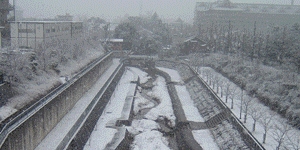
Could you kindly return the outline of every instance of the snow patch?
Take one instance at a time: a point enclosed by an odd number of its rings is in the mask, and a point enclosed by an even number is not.
[[[200,144],[203,149],[204,150],[219,150],[219,148],[215,142],[214,143],[214,139],[212,135],[209,130],[193,130],[192,133],[194,137],[194,138],[198,143],[199,144]]]
[[[150,110],[145,116],[148,119],[155,120],[159,118],[161,116],[166,116],[171,122],[172,126],[176,125],[175,124],[175,116],[173,112],[172,104],[171,99],[168,92],[168,88],[167,90],[165,79],[160,76],[158,76],[158,77],[154,83],[154,86],[152,90],[152,94],[151,92],[147,93],[151,95],[148,96],[156,97],[160,100],[160,104],[156,107]]]
[[[163,137],[162,133],[161,133],[158,131],[147,131],[135,136],[135,139],[133,143],[132,149],[135,150],[170,150],[169,146],[168,148],[168,143],[167,139]]]

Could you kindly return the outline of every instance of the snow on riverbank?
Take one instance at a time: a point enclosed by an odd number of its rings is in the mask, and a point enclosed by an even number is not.
[[[122,112],[125,100],[127,96],[127,94],[130,90],[129,88],[131,83],[130,83],[134,78],[135,74],[131,71],[127,69],[126,69],[115,90],[111,98],[102,114],[97,123],[89,139],[84,148],[86,150],[100,150],[105,148],[108,143],[112,140],[117,130],[112,128],[107,128],[105,125],[111,121],[115,121],[122,116]]]
[[[136,73],[140,78],[140,83],[142,84],[147,82],[151,77],[150,76],[149,77],[147,73],[137,68],[133,67],[129,67],[129,69]]]
[[[267,127],[268,129],[266,140],[266,143],[262,145],[268,150],[276,149],[276,147],[279,143],[277,141],[283,140],[281,148],[285,147],[287,149],[294,149],[291,147],[296,146],[300,147],[300,142],[299,144],[300,138],[300,131],[291,127],[291,126],[286,123],[287,120],[283,118],[278,114],[274,112],[268,107],[262,104],[258,99],[250,97],[247,95],[243,95],[244,102],[243,109],[245,109],[245,100],[250,101],[249,105],[247,121],[244,125],[248,128],[249,131],[252,131],[254,121],[251,117],[252,114],[256,118],[258,118],[256,122],[256,129],[252,133],[256,138],[259,142],[263,143],[263,139],[264,127]],[[204,80],[209,82],[210,79],[213,83],[214,76],[220,79],[219,83],[223,83],[223,92],[227,85],[228,84],[231,90],[234,94],[233,99],[233,109],[230,110],[239,118],[240,114],[241,101],[241,97],[242,93],[240,88],[223,76],[212,69],[207,67],[202,67],[199,69],[201,73],[200,75]],[[227,103],[225,103],[230,109],[231,106],[231,99],[229,98]],[[241,122],[243,122],[245,113],[243,110]],[[267,120],[270,120],[269,124],[264,126],[267,122]],[[217,92],[217,86],[215,86],[214,91]],[[221,99],[225,102],[225,95]],[[217,94],[221,97],[221,91]],[[211,84],[210,87],[213,88],[213,84]],[[219,90],[221,89],[219,86]]]
[[[200,114],[193,101],[190,96],[189,92],[187,91],[186,86],[179,85],[175,85],[175,87],[176,91],[181,103],[186,117],[188,121],[203,122],[205,121],[201,115]],[[172,81],[177,82],[182,82],[181,77],[178,72],[178,71],[171,69],[160,67],[156,67],[159,69],[167,73],[168,73],[171,78]]]
[[[219,150],[219,148],[217,144],[216,144],[212,135],[208,129],[206,130],[193,130],[192,132],[195,139],[201,146],[203,149],[204,150]]]
[[[152,102],[146,99],[142,96],[141,95],[138,91],[136,94],[136,96],[134,104],[134,109],[133,109],[135,114],[136,114],[141,110],[148,108],[151,108],[155,106],[156,105]]]
[[[151,92],[147,93],[149,96],[158,98],[160,102],[160,104],[154,108],[151,109],[145,116],[145,118],[152,120],[156,120],[157,119],[161,117],[159,116],[164,116],[170,120],[171,121],[171,125],[174,126],[175,124],[175,119],[176,119],[174,114],[173,111],[171,99],[168,92],[166,85],[165,79],[160,76],[159,75],[154,83],[153,82],[154,86]]]
[[[159,126],[155,121],[151,120],[141,119],[143,120],[133,120],[131,127],[126,128],[131,132],[131,133],[136,135],[132,144],[132,149],[135,150],[169,150],[168,143],[167,139],[158,131],[156,131],[160,128]]]
[[[173,113],[172,104],[166,86],[166,82],[162,77],[158,77],[154,83],[153,82],[154,86],[151,92],[148,93],[149,97],[154,97],[159,99],[160,103],[155,107],[154,103],[148,99],[144,98],[138,91],[136,97],[134,104],[134,111],[136,115],[140,109],[141,110],[147,108],[152,108],[144,117],[144,119],[140,120],[133,120],[131,127],[126,127],[131,134],[135,135],[134,140],[131,146],[132,150],[169,150],[170,148],[168,147],[169,143],[167,138],[163,136],[163,134],[157,130],[161,129],[160,128],[159,124],[154,121],[158,119],[164,119],[160,117],[167,117],[171,122],[171,126],[175,126],[175,117]],[[137,68],[130,67],[130,69],[140,76],[141,82],[146,83],[149,78],[146,73]]]

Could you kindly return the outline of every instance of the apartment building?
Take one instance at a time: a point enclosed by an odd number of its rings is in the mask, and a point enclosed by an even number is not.
[[[15,22],[10,22],[11,32],[11,46],[17,48],[17,47],[21,47],[34,48],[32,49],[38,48],[42,45],[48,47],[46,46],[50,45],[53,40],[53,39],[58,40],[64,41],[65,40],[76,40],[77,38],[81,38],[83,31],[83,23],[81,22],[65,21],[13,21]]]

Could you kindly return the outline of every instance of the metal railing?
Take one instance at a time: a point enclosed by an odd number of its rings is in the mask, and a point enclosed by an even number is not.
[[[2,146],[5,141],[5,140],[9,134],[37,112],[41,109],[58,95],[62,93],[62,92],[73,84],[80,78],[97,65],[112,54],[114,52],[111,52],[107,54],[101,57],[100,57],[85,67],[77,74],[67,82],[54,89],[54,90],[39,100],[12,119],[7,123],[5,124],[1,130],[0,135],[0,147],[2,147]]]

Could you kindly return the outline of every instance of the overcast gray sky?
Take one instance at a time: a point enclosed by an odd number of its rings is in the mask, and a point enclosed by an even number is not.
[[[179,17],[183,19],[184,21],[191,22],[193,18],[195,5],[197,1],[216,1],[214,0],[16,0],[16,5],[22,8],[24,12],[24,17],[28,17],[45,18],[45,17],[52,18],[57,15],[61,15],[67,13],[75,16],[82,15],[89,17],[96,16],[104,18],[108,20],[109,18],[113,19],[119,16],[123,17],[125,14],[132,15],[138,15],[141,13],[145,15],[151,13],[157,12],[161,18],[171,18],[175,19]],[[290,4],[291,0],[231,0],[232,2],[253,3],[265,3]],[[295,4],[300,5],[300,0],[295,0]]]

